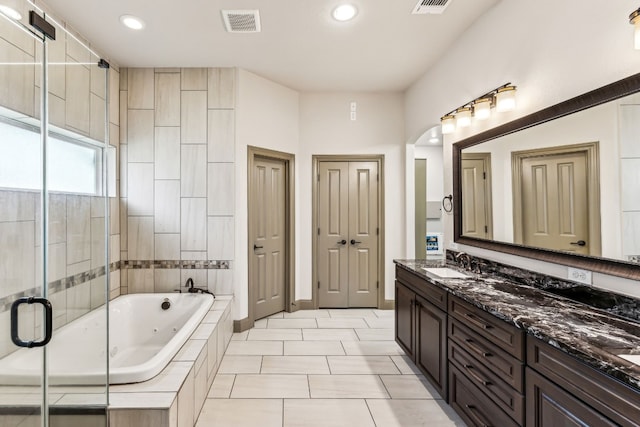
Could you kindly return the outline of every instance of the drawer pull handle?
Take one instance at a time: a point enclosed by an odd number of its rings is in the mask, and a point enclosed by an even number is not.
[[[475,405],[465,405],[465,406],[469,411],[470,415],[476,420],[481,427],[492,427],[492,425],[488,424],[481,419],[485,417],[479,417],[480,414],[478,410]]]
[[[494,327],[490,324],[478,318],[478,317],[471,313],[466,313],[465,316],[473,323],[482,328],[486,330],[491,328]]]
[[[477,345],[475,343],[473,339],[466,339],[465,341],[470,349],[474,351],[475,353],[480,355],[486,358],[488,357],[492,357],[492,353],[486,351]]]
[[[489,386],[493,384],[489,381],[484,379],[474,372],[475,367],[473,365],[467,364],[468,365],[464,365],[464,366],[467,370],[470,376],[480,383],[485,386]]]

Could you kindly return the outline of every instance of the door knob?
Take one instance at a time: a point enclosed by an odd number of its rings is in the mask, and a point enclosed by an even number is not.
[[[264,247],[262,246],[257,246],[255,243],[254,246],[254,250],[261,249]]]
[[[343,240],[337,242],[338,245],[346,245],[347,241],[345,239],[341,239]]]
[[[570,242],[571,245],[579,246],[584,247],[582,246],[586,246],[586,242],[584,240],[580,240],[576,242]]]
[[[350,244],[353,245],[363,243],[360,241],[356,241],[355,239],[351,239]]]

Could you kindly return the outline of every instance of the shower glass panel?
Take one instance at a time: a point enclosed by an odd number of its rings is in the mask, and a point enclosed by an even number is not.
[[[108,402],[107,317],[109,264],[106,174],[108,70],[99,64],[100,58],[80,39],[66,30],[61,22],[27,0],[12,0],[10,6],[20,14],[12,17],[9,11],[0,13],[0,425],[25,427],[79,425],[106,426],[106,409]],[[46,23],[35,28],[29,24],[29,11],[34,11],[55,30],[55,38],[44,37],[41,31]],[[77,323],[89,319],[80,328]]]

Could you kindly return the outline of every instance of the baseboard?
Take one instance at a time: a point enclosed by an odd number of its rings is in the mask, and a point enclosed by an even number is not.
[[[295,304],[296,304],[296,307],[300,310],[315,310],[316,308],[313,300],[297,300]]]
[[[395,300],[385,300],[381,303],[383,304],[380,304],[379,309],[386,310],[390,310],[395,309]]]
[[[234,320],[233,325],[233,329],[235,333],[237,333],[245,331],[253,327],[255,322],[247,317],[246,318],[238,320]]]

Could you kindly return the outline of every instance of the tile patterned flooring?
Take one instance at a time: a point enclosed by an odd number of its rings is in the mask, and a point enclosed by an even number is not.
[[[261,427],[369,427],[466,426],[463,422],[439,396],[394,342],[394,312],[372,309],[324,310],[282,313],[257,321],[253,329],[234,335],[220,366],[196,426]]]

